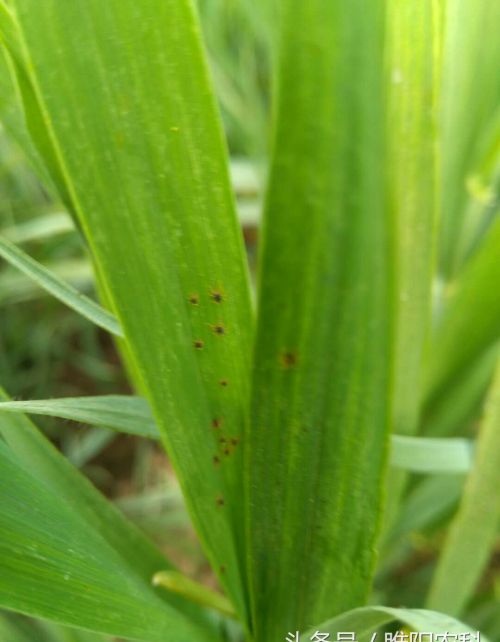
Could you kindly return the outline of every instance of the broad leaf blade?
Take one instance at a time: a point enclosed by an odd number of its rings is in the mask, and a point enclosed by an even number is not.
[[[224,419],[224,439],[240,440],[247,396],[251,319],[247,278],[241,240],[230,190],[222,138],[191,6],[187,1],[81,0],[69,3],[16,0],[12,4],[19,29],[23,61],[74,206],[92,252],[111,307],[120,320],[143,385],[151,403],[207,553],[240,610],[244,612],[243,583],[240,576],[243,556],[234,539],[235,525],[241,523],[240,480],[241,448],[231,447],[227,457],[221,450],[212,422]]]
[[[388,297],[387,286],[385,198],[382,166],[384,157],[383,76],[383,2],[312,2],[282,1],[274,148],[264,227],[253,403],[247,467],[249,566],[256,640],[269,642],[283,638],[285,631],[303,628],[305,624],[362,603],[367,595],[374,560],[373,549],[379,519],[382,470],[385,458],[388,405]]]
[[[498,366],[489,397],[486,403],[485,414],[481,425],[473,468],[466,482],[463,497],[457,514],[451,524],[449,533],[436,570],[427,603],[429,607],[445,611],[458,616],[467,604],[486,565],[495,544],[500,523],[500,366]]]
[[[388,207],[390,211],[394,258],[394,325],[392,431],[405,435],[412,435],[418,430],[420,405],[419,389],[421,384],[424,350],[430,325],[431,309],[431,288],[434,271],[437,219],[436,177],[439,146],[436,119],[440,65],[439,42],[442,3],[431,0],[410,0],[403,2],[389,0],[386,4],[386,114]],[[391,471],[388,480],[388,504],[385,517],[387,525],[392,524],[407,477],[398,471]]]
[[[27,614],[54,620],[66,624],[129,638],[153,642],[178,641],[202,638],[213,639],[209,633],[197,628],[191,621],[163,601],[148,587],[129,574],[121,559],[103,538],[95,531],[67,504],[18,464],[5,445],[0,445],[0,533],[0,563],[2,570],[0,577],[0,606]]]

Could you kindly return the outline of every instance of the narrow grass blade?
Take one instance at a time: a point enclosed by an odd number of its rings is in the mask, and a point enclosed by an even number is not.
[[[466,180],[466,184],[468,195],[468,202],[466,208],[460,246],[456,253],[456,261],[458,265],[464,265],[470,257],[480,246],[489,227],[498,213],[498,207],[500,199],[500,99],[499,97],[496,113],[492,118],[492,122],[486,129],[477,145],[479,149],[475,163],[471,168]]]
[[[107,428],[129,434],[151,439],[160,439],[160,434],[147,401],[139,397],[116,395],[107,396],[68,398],[40,400],[16,401],[0,401],[0,411],[18,413],[36,414],[61,418]],[[426,438],[391,435],[391,465],[404,470],[423,473],[438,472],[458,473],[468,471],[472,463],[472,443],[465,439],[452,439]]]
[[[1,46],[0,53],[0,120],[8,135],[18,143],[37,175],[48,189],[55,192],[49,173],[43,161],[40,157],[28,131],[24,116],[22,105],[22,98],[16,77],[14,72],[12,59],[6,50]],[[5,23],[10,21],[10,17],[0,5],[0,41],[6,27]]]
[[[11,304],[40,298],[48,295],[47,291],[31,278],[12,268],[11,269],[0,272],[0,298],[3,304]],[[87,290],[93,286],[94,278],[91,265],[87,259],[67,259],[54,261],[46,265],[46,268],[59,279],[69,284],[75,288]]]
[[[471,441],[466,439],[442,438],[423,438],[393,435],[391,442],[392,447],[391,462],[393,466],[408,471],[422,473],[463,473],[471,470],[473,457],[473,446]]]
[[[37,241],[74,231],[75,228],[69,215],[64,212],[54,211],[37,217],[8,228],[4,228],[1,232],[2,236],[6,238],[13,243],[23,243],[31,241]]]
[[[480,429],[474,466],[467,480],[459,510],[452,523],[433,580],[427,603],[431,607],[459,616],[470,599],[492,551],[497,537],[500,524],[500,368],[499,365],[486,404],[484,417]]]
[[[479,416],[483,401],[492,379],[500,352],[500,344],[492,347],[470,365],[460,377],[453,378],[443,394],[434,396],[431,401],[425,408],[422,425],[422,431],[426,434],[433,437],[463,434]]]
[[[478,160],[477,155],[483,139],[483,134],[495,117],[500,97],[500,84],[498,74],[500,63],[500,42],[497,36],[497,26],[500,22],[500,4],[495,0],[463,0],[459,2],[448,2],[446,6],[446,24],[444,48],[442,119],[443,140],[442,177],[442,207],[440,263],[442,273],[448,277],[453,276],[460,267],[459,256],[462,246],[461,238],[463,234],[471,172]]]
[[[2,47],[4,79],[3,79],[4,99],[0,105],[1,115],[7,118],[7,125],[11,134],[20,144],[31,163],[46,186],[54,193],[58,193],[68,210],[74,212],[72,198],[67,189],[64,177],[64,173],[52,140],[44,124],[44,116],[32,85],[27,75],[19,36],[12,5],[0,0],[0,40],[5,47]]]
[[[40,482],[58,496],[59,500],[78,507],[80,516],[91,527],[100,533],[114,551],[120,555],[123,561],[145,586],[149,586],[154,573],[169,566],[169,562],[165,558],[144,535],[98,492],[86,478],[80,474],[25,416],[16,414],[0,413],[0,435],[23,464]],[[169,601],[177,608],[206,625],[205,619],[199,609],[174,596],[170,596]],[[0,398],[6,399],[5,393],[0,388]]]
[[[282,1],[274,148],[264,224],[251,430],[247,433],[248,457],[246,468],[248,501],[249,569],[256,640],[267,642],[282,639],[285,632],[363,603],[368,593],[380,513],[382,473],[386,455],[388,417],[389,307],[384,178],[383,47],[383,2]]]
[[[473,630],[465,624],[445,614],[429,610],[418,609],[391,608],[379,606],[372,606],[363,608],[358,608],[342,614],[321,624],[317,628],[309,630],[309,634],[314,635],[315,631],[327,632],[333,635],[339,632],[352,631],[356,633],[359,642],[369,642],[373,639],[373,635],[379,627],[392,622],[398,621],[410,628],[412,632],[421,632],[432,634],[447,632],[451,634],[469,633],[476,636],[478,632]],[[488,642],[485,636],[481,635],[482,642]]]
[[[159,439],[160,434],[147,401],[138,397],[119,395],[110,395],[108,396],[68,398],[40,400],[0,402],[0,411],[54,416],[71,420],[108,428],[122,432],[152,439]]]
[[[107,447],[111,444],[116,435],[115,433],[109,430],[100,428],[94,428],[87,431],[77,440],[73,441],[68,444],[65,443],[64,452],[65,457],[77,468],[82,468]]]
[[[419,484],[408,493],[398,515],[398,519],[392,530],[387,555],[392,555],[393,540],[405,538],[411,533],[421,531],[435,524],[446,515],[450,515],[460,499],[464,484],[465,474],[456,475],[448,474],[441,475],[436,474],[423,478]]]
[[[498,218],[489,231],[484,241],[452,286],[445,310],[433,337],[427,360],[423,392],[426,407],[430,407],[441,397],[445,396],[447,389],[466,374],[468,370],[496,344],[500,335],[500,298],[495,284],[500,283],[500,218]]]
[[[208,78],[196,20],[188,0],[108,0],[47,1],[13,0],[12,7],[21,66],[30,90],[23,93],[26,112],[40,115],[73,206],[88,241],[103,289],[126,335],[127,348],[152,407],[208,557],[241,614],[246,611],[242,572],[244,559],[241,529],[243,507],[241,500],[242,431],[247,408],[252,316],[243,246],[232,197],[222,135]],[[78,38],[68,38],[68,32],[78,32]]]
[[[62,280],[28,255],[22,250],[5,238],[0,237],[0,256],[32,279],[39,285],[63,303],[100,327],[118,336],[123,336],[120,326],[112,314]]]
[[[170,591],[177,593],[198,604],[218,611],[224,615],[232,618],[236,617],[233,607],[227,598],[203,585],[175,571],[160,571],[152,577],[153,585],[164,588]]]
[[[78,627],[150,642],[214,640],[209,631],[197,627],[193,622],[164,602],[149,588],[127,573],[127,568],[118,555],[101,536],[86,523],[79,514],[19,465],[5,445],[0,445],[0,531],[2,535],[0,542],[0,606],[23,613],[53,620]]]

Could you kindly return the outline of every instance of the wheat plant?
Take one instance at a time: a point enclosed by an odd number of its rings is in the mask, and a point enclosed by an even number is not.
[[[491,0],[283,0],[258,7],[267,18],[273,53],[272,136],[255,301],[252,292],[228,169],[228,155],[196,11],[189,0],[1,0],[0,29],[3,52],[0,115],[5,128],[20,145],[45,184],[71,214],[93,267],[100,304],[84,295],[2,236],[0,255],[78,313],[114,335],[136,395],[12,401],[4,391],[0,419],[0,607],[43,620],[38,626],[4,616],[4,641],[71,639],[92,641],[107,636],[150,642],[321,640],[317,633],[355,632],[358,640],[373,640],[377,630],[394,620],[412,631],[473,635],[475,630],[461,622],[496,541],[500,517],[500,380],[495,371],[500,323],[500,227],[497,215],[499,168],[498,2]],[[52,446],[26,414],[58,416],[161,441],[175,469],[193,523],[222,591],[213,591],[183,575]],[[405,508],[415,475],[467,475],[459,505],[423,604],[377,604],[373,586],[378,550],[387,564],[404,527]],[[465,427],[477,414],[487,388],[491,388],[474,451]]]

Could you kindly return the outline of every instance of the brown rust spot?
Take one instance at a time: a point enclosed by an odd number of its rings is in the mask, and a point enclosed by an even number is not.
[[[195,349],[199,350],[203,349],[204,345],[204,342],[201,340],[196,340],[193,343],[193,347],[194,345]]]
[[[223,300],[223,294],[218,290],[212,290],[210,294],[210,296],[211,300],[217,303],[221,303]]]
[[[224,335],[226,332],[224,325],[220,323],[219,323],[212,325],[212,329],[214,333],[215,334],[220,335]]]
[[[291,351],[284,351],[280,356],[280,361],[282,365],[285,369],[290,369],[294,367],[297,363],[298,358],[296,353]]]

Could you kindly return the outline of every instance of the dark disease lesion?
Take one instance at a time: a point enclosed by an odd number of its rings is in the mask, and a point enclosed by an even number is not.
[[[292,351],[285,351],[280,354],[280,363],[284,369],[290,369],[296,366],[298,361],[298,357],[296,352]]]

